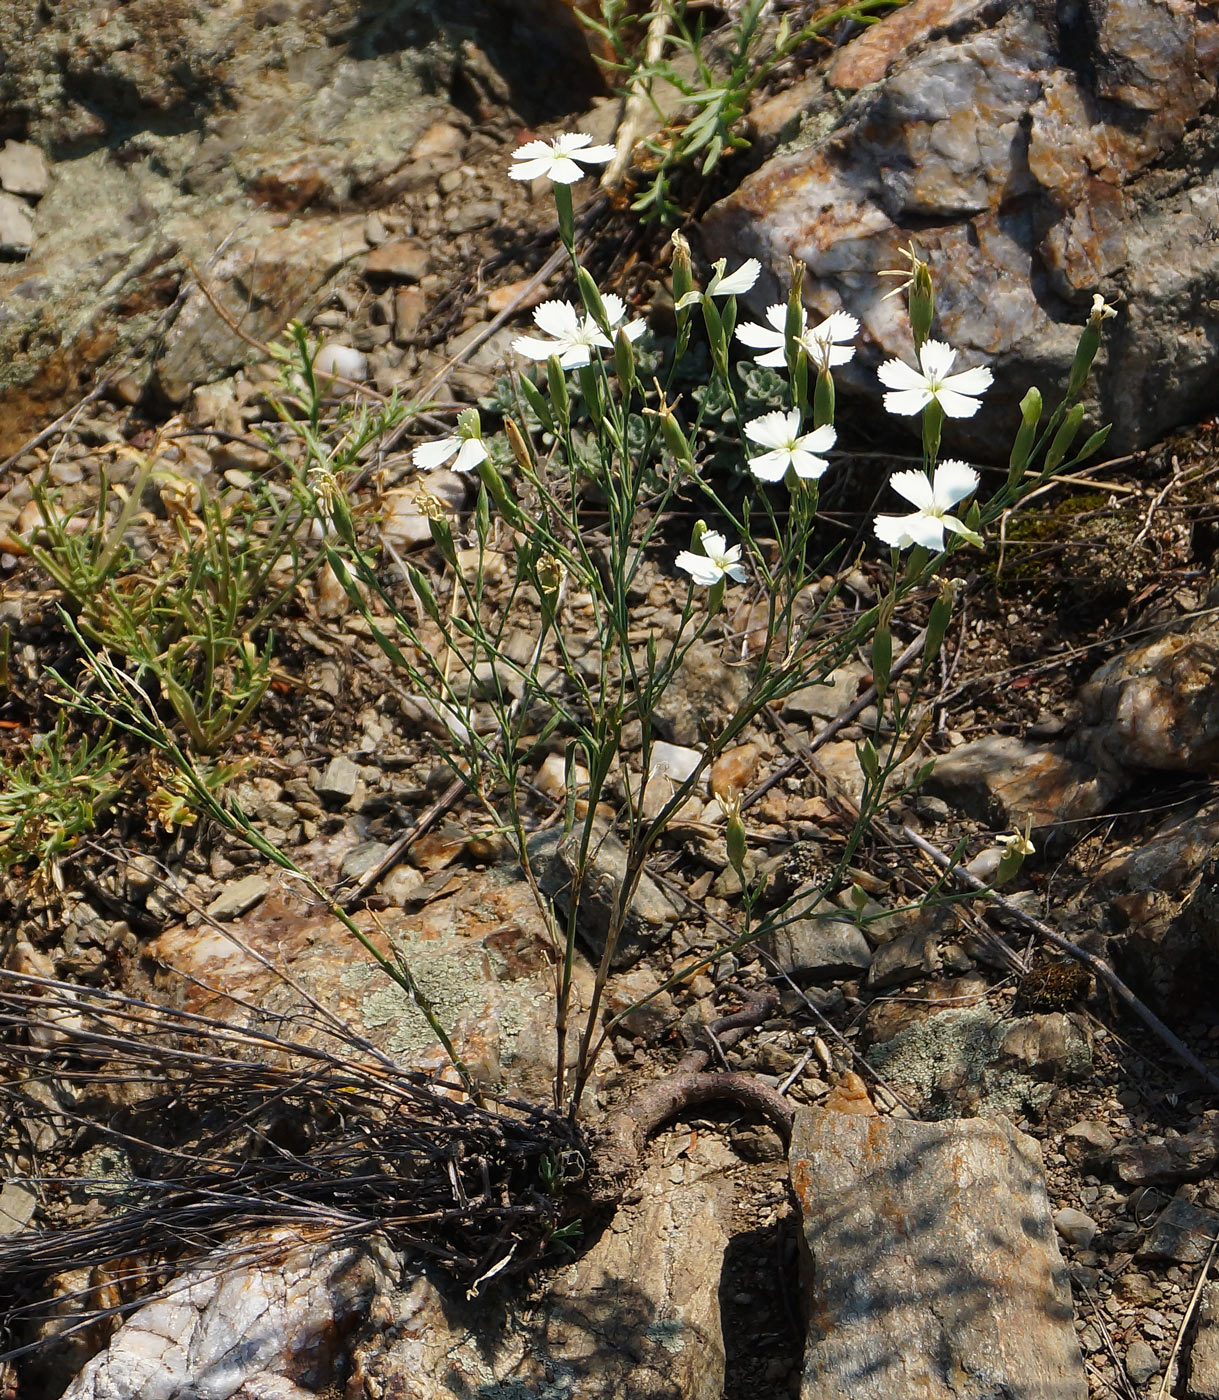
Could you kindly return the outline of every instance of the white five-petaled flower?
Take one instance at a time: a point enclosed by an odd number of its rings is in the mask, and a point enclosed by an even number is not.
[[[712,297],[724,297],[743,294],[752,288],[760,273],[760,264],[757,259],[749,258],[730,274],[726,273],[726,259],[719,259],[713,265],[713,274],[704,294],[694,289],[686,293],[675,305],[679,310],[698,302],[703,294]]]
[[[535,325],[553,339],[543,340],[533,337],[521,337],[514,341],[512,347],[516,353],[537,361],[546,361],[553,355],[558,355],[562,368],[569,369],[589,365],[593,349],[611,349],[613,344],[590,315],[582,317],[576,308],[568,301],[551,301],[540,304],[534,311]],[[622,330],[631,341],[636,340],[646,329],[643,321],[623,322],[626,314],[625,304],[616,294],[608,293],[601,297],[610,328]]]
[[[919,352],[919,370],[898,359],[891,359],[881,364],[877,372],[881,383],[890,391],[883,396],[886,411],[900,415],[912,415],[920,412],[933,401],[937,402],[947,418],[963,418],[972,416],[980,406],[980,397],[993,381],[991,371],[985,367],[976,367],[953,374],[949,373],[957,352],[942,341],[927,340]]]
[[[481,438],[479,424],[476,418],[464,424],[459,424],[457,433],[416,447],[411,456],[416,467],[426,470],[433,470],[443,465],[456,454],[451,470],[468,473],[488,458],[489,453]]]
[[[798,344],[818,368],[827,370],[850,361],[855,353],[853,346],[847,344],[858,332],[860,323],[846,312],[835,312],[811,330],[807,324],[807,313],[802,307]],[[767,352],[754,357],[757,363],[765,366],[782,367],[786,361],[786,334],[787,306],[783,303],[776,303],[767,308],[766,317],[769,327],[750,322],[744,323],[736,328],[736,337],[749,347]]]
[[[519,162],[510,169],[510,177],[519,180],[532,180],[544,175],[557,184],[572,184],[588,174],[578,162],[586,164],[604,164],[614,158],[615,148],[611,145],[591,145],[592,136],[582,133],[563,133],[548,141],[540,139],[522,144],[512,154],[512,161]]]
[[[744,582],[747,576],[744,568],[739,561],[742,547],[738,544],[728,548],[725,536],[715,531],[704,531],[699,542],[704,553],[698,554],[683,550],[676,556],[676,566],[689,574],[695,583],[705,586],[713,586],[727,577],[739,582]]]
[[[781,481],[790,465],[800,479],[819,479],[828,466],[827,460],[818,454],[828,451],[836,441],[836,431],[831,425],[824,425],[801,435],[800,412],[794,409],[786,413],[777,410],[745,424],[745,435],[753,442],[770,450],[750,459],[749,466],[752,473],[765,482]]]
[[[946,529],[980,546],[981,538],[958,518],[948,513],[950,509],[975,491],[979,483],[978,473],[961,460],[949,459],[937,465],[931,480],[922,471],[913,470],[896,473],[889,483],[897,492],[916,507],[914,513],[898,516],[880,515],[875,520],[875,533],[883,542],[902,550],[916,544],[936,552],[943,549]]]

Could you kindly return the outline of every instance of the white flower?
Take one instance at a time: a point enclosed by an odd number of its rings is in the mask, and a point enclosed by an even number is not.
[[[760,273],[760,264],[757,259],[746,259],[732,274],[726,274],[726,259],[719,259],[713,265],[713,275],[704,293],[709,297],[740,295],[752,288]],[[676,304],[677,309],[682,309],[698,302],[703,294],[695,289],[686,293]]]
[[[451,470],[468,473],[489,457],[488,451],[480,436],[480,426],[476,411],[466,411],[460,416],[458,430],[455,434],[416,447],[411,456],[416,467],[425,470],[433,470],[441,466],[456,454]]]
[[[520,163],[510,168],[510,177],[517,180],[532,180],[544,175],[555,183],[572,184],[588,173],[577,162],[588,164],[603,164],[613,159],[616,149],[611,145],[591,146],[591,136],[583,133],[562,133],[550,141],[540,139],[523,144],[512,153],[512,160]]]
[[[590,316],[582,316],[571,303],[564,301],[550,301],[541,304],[534,310],[534,320],[539,329],[552,337],[551,341],[530,337],[521,337],[514,341],[512,347],[515,352],[536,361],[546,361],[553,355],[558,355],[562,367],[569,369],[590,364],[593,349],[612,349],[612,342]],[[601,297],[610,328],[620,328],[632,342],[644,333],[646,326],[641,320],[623,323],[626,313],[625,303],[617,296],[611,292]]]
[[[1093,297],[1092,307],[1089,318],[1090,322],[1097,326],[1104,320],[1116,317],[1117,313],[1117,306],[1107,303],[1101,293],[1096,293]]]
[[[945,529],[961,535],[972,543],[981,544],[981,538],[956,517],[947,513],[952,507],[975,491],[979,483],[978,473],[962,461],[949,459],[937,465],[931,480],[922,472],[914,470],[896,473],[889,484],[917,509],[912,513],[900,516],[880,515],[875,522],[875,532],[882,541],[900,550],[917,544],[934,551],[943,550]]]
[[[878,368],[878,379],[890,392],[883,397],[886,411],[900,415],[912,415],[920,412],[934,399],[948,418],[963,418],[972,416],[980,406],[979,398],[992,383],[992,372],[985,366],[949,374],[957,352],[942,341],[926,340],[919,353],[919,370],[914,369],[898,359],[887,360]]]
[[[785,414],[781,411],[771,412],[745,425],[745,435],[753,442],[770,450],[750,459],[749,466],[752,473],[765,482],[781,481],[790,465],[800,479],[817,480],[829,466],[825,458],[816,454],[826,452],[836,442],[836,430],[827,424],[805,434],[800,433],[800,411],[793,409]]]
[[[851,340],[859,330],[858,320],[844,312],[835,312],[811,330],[807,325],[807,312],[802,308],[797,342],[818,368],[827,370],[834,366],[847,363],[854,357],[854,347],[842,343]],[[765,316],[771,328],[747,321],[736,328],[736,337],[750,347],[768,352],[754,357],[758,364],[781,368],[786,362],[786,329],[787,307],[783,302],[769,306]]]
[[[1029,838],[1031,827],[1027,827],[1023,832],[1017,830],[1014,834],[998,837],[998,844],[1005,848],[1006,853],[1022,858],[1036,854],[1036,848]]]
[[[727,549],[725,536],[717,532],[705,530],[699,542],[704,554],[695,554],[689,551],[681,551],[676,558],[676,566],[690,574],[695,583],[705,586],[715,585],[726,577],[742,583],[747,577],[744,567],[739,563],[741,548],[739,544]]]

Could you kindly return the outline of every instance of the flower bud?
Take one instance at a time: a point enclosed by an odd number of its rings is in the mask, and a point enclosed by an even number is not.
[[[1013,486],[1019,481],[1027,468],[1042,410],[1042,396],[1035,387],[1030,387],[1020,404],[1022,421],[1015,438],[1009,461],[1008,486]]]
[[[675,305],[679,305],[693,288],[692,264],[689,244],[680,231],[674,231],[670,240],[673,248],[672,265],[672,294]]]
[[[930,336],[935,313],[934,292],[929,265],[913,253],[913,243],[911,249],[912,272],[908,300],[909,317],[916,355]]]

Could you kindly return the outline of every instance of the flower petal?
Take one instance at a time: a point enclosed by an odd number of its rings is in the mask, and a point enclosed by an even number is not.
[[[980,479],[978,473],[966,463],[957,459],[946,459],[937,466],[934,473],[933,492],[934,508],[942,513],[971,494],[977,489]]]
[[[958,393],[979,396],[989,388],[993,380],[992,370],[985,366],[978,366],[949,376],[943,381],[944,387]]]
[[[580,150],[575,157],[578,161],[587,164],[598,164],[610,162],[616,156],[616,149],[613,145],[603,144]]]
[[[826,459],[809,452],[797,449],[791,453],[791,464],[799,478],[806,480],[815,480],[820,478],[829,466]]]
[[[552,354],[562,354],[565,349],[565,342],[547,341],[532,337],[519,337],[513,341],[511,347],[515,353],[536,361],[544,362],[548,360]]]
[[[579,316],[574,306],[567,301],[551,300],[542,303],[534,309],[533,319],[536,325],[546,333],[559,339],[566,341],[578,334],[580,322]]]
[[[940,518],[919,512],[909,517],[906,527],[907,532],[915,543],[936,552],[944,548],[944,524]]]
[[[477,465],[488,458],[489,453],[483,441],[478,438],[469,438],[463,442],[453,466],[453,471],[461,473],[472,471]]]
[[[549,141],[537,139],[518,146],[512,153],[512,160],[517,161],[524,161],[544,157],[548,159],[553,155],[555,147]]]
[[[886,393],[883,400],[886,411],[892,414],[906,416],[919,413],[933,398],[931,391],[925,387],[913,388]]]
[[[449,436],[430,443],[422,444],[413,450],[412,459],[415,466],[424,470],[432,470],[440,466],[459,450],[459,439],[455,436]]]
[[[510,168],[509,173],[510,178],[521,181],[531,181],[537,178],[551,174],[553,158],[549,152],[545,155],[523,162]],[[514,152],[514,160],[518,158]]]
[[[743,565],[739,564],[731,564],[722,571],[728,577],[737,582],[745,582],[747,579],[747,574]]]
[[[833,313],[818,325],[812,333],[820,339],[838,342],[851,340],[859,333],[860,323],[855,317],[845,312],[839,311]]]
[[[557,155],[568,156],[591,144],[592,138],[590,134],[579,132],[564,132],[555,137],[552,143],[553,149]]]
[[[623,320],[626,314],[626,305],[621,297],[613,293],[604,293],[601,298],[608,322],[612,326]]]
[[[947,388],[941,388],[934,395],[947,418],[965,418],[973,416],[981,406],[980,399],[956,392]]]
[[[700,542],[705,554],[710,558],[720,557],[724,554],[726,546],[726,538],[722,533],[708,530],[703,533]]]
[[[577,343],[564,350],[560,357],[560,364],[562,368],[567,369],[584,367],[591,362],[591,349],[587,343]]]
[[[938,340],[926,340],[919,353],[919,362],[924,375],[930,379],[941,380],[948,375],[956,357],[956,351],[946,343]]]
[[[935,501],[933,485],[924,472],[916,470],[908,470],[894,474],[888,483],[896,492],[924,513],[934,509]]]
[[[768,349],[775,347],[782,349],[784,344],[784,336],[781,330],[776,332],[753,322],[745,322],[735,328],[735,337],[744,344],[753,348]]]
[[[911,391],[916,390],[927,391],[927,376],[914,369],[901,360],[894,358],[884,362],[877,368],[877,376],[882,385],[889,389],[897,391]]]
[[[916,514],[912,516],[908,515],[904,516],[883,515],[877,516],[874,522],[874,532],[881,541],[899,549],[909,548],[914,542],[907,529],[909,521],[920,517]]]
[[[789,446],[798,433],[800,425],[798,410],[792,410],[786,413],[781,410],[775,410],[746,424],[744,430],[746,437],[751,441],[768,448],[777,448]]]
[[[978,547],[983,547],[985,542],[979,534],[969,528],[955,516],[946,515],[941,518],[943,524],[946,529],[961,536],[970,543]]]
[[[795,445],[798,449],[815,453],[821,453],[829,450],[835,444],[837,436],[836,429],[831,425],[827,424],[799,437],[796,441]]]
[[[694,582],[706,586],[711,586],[718,582],[722,573],[709,558],[686,551],[680,551],[676,557],[676,566],[691,575]]]
[[[781,302],[770,305],[766,313],[766,321],[786,338],[786,329],[787,307],[786,303]],[[801,313],[800,332],[804,330],[807,320],[807,315],[802,309]]]
[[[782,480],[792,459],[790,451],[781,448],[761,454],[748,460],[748,464],[750,472],[760,480],[770,483]]]
[[[553,183],[572,184],[584,178],[586,172],[581,167],[575,160],[565,157],[554,159],[546,172]]]
[[[739,295],[751,289],[760,273],[760,264],[757,259],[751,258],[742,263],[734,272],[720,278],[716,284],[710,289],[713,295]]]

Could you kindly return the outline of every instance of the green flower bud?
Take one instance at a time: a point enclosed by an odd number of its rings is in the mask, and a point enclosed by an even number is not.
[[[1020,480],[1028,465],[1042,411],[1042,396],[1035,387],[1030,387],[1020,404],[1022,421],[1015,438],[1009,461],[1008,485],[1013,486]]]

